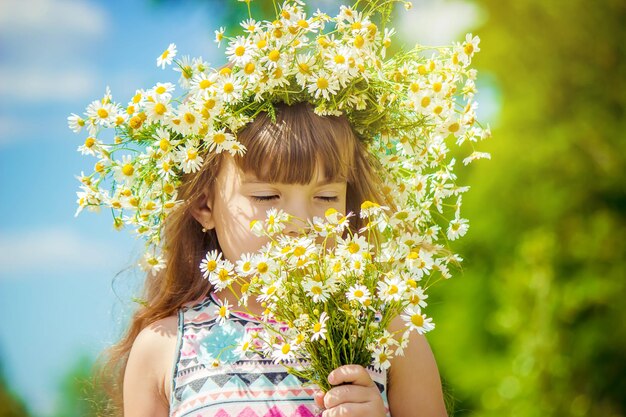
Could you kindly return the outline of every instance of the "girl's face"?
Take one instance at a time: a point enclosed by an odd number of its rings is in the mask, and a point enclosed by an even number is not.
[[[255,236],[250,229],[250,223],[254,220],[265,220],[267,210],[273,208],[280,209],[296,218],[284,230],[285,234],[297,235],[301,227],[306,225],[302,222],[315,216],[323,217],[327,209],[332,208],[345,214],[346,206],[346,193],[347,185],[345,181],[336,182],[323,177],[322,169],[316,169],[317,173],[308,184],[296,184],[270,183],[261,181],[251,172],[246,173],[241,170],[230,156],[225,156],[215,183],[212,196],[201,209],[202,214],[199,219],[205,228],[214,228],[224,257],[234,263],[244,253],[255,252],[267,242],[267,238]]]

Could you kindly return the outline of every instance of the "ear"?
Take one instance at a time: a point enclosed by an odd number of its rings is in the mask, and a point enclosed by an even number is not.
[[[200,224],[204,229],[210,230],[215,228],[215,223],[212,209],[213,203],[213,199],[209,195],[208,191],[205,191],[202,196],[198,199],[196,203],[189,208],[192,215]]]

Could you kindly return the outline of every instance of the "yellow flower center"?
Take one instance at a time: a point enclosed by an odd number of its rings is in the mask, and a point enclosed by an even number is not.
[[[469,43],[467,43],[464,47],[464,51],[466,55],[470,55],[473,53],[474,49],[473,44]]]
[[[314,286],[311,288],[311,292],[316,295],[321,295],[323,291],[322,292],[322,288],[319,286]]]
[[[358,30],[362,28],[362,23],[360,21],[356,21],[352,23],[351,28],[354,30]]]
[[[217,262],[214,260],[209,260],[206,265],[207,270],[209,271],[213,271],[215,270],[217,266]]]
[[[460,127],[459,123],[455,122],[448,127],[448,130],[453,133],[459,131]]]
[[[210,87],[210,86],[214,83],[207,79],[202,79],[199,84],[199,87],[202,89],[206,89]]]
[[[359,49],[363,47],[364,43],[365,42],[363,37],[361,35],[357,35],[354,40],[354,46]]]
[[[268,57],[270,60],[275,62],[279,60],[280,56],[280,52],[277,50],[272,50],[268,55]]]
[[[245,262],[242,266],[242,270],[245,272],[249,272],[251,269],[251,263],[249,262]]]
[[[235,55],[240,57],[244,55],[245,51],[245,47],[240,45],[235,50]]]
[[[138,104],[141,101],[142,95],[141,93],[138,93],[133,96],[132,101],[134,104]]]
[[[170,143],[167,139],[163,138],[165,139],[161,139],[159,143],[159,148],[163,151],[165,152],[169,150],[170,148]]]
[[[308,22],[306,20],[302,19],[301,19],[296,23],[302,28],[308,28],[309,26]]]
[[[398,293],[398,288],[397,286],[392,284],[392,285],[389,286],[388,293],[391,295]]]
[[[101,109],[98,109],[97,113],[100,118],[107,118],[109,114],[107,110],[103,108],[99,108]]]
[[[266,262],[260,262],[257,266],[257,271],[258,269],[259,273],[265,273],[268,271],[269,267]]]
[[[263,49],[267,44],[267,41],[263,38],[262,38],[256,44],[259,49]]]
[[[134,172],[134,167],[130,164],[125,164],[122,168],[122,173],[127,176],[132,176]]]
[[[418,314],[415,314],[411,316],[411,323],[417,327],[422,327],[424,323],[424,320],[422,315]]]
[[[104,171],[104,165],[102,163],[98,162],[94,165],[94,171],[100,173]]]
[[[166,88],[164,86],[160,86],[155,90],[157,94],[162,94],[166,92]]]
[[[190,161],[197,159],[198,153],[195,149],[191,149],[187,151],[187,160]]]
[[[169,55],[169,50],[170,49],[166,50],[162,53],[161,57],[162,59],[166,59]]]
[[[223,318],[225,318],[227,313],[227,309],[226,306],[221,306],[219,310],[219,316]]]
[[[357,298],[363,297],[364,296],[364,292],[361,290],[359,289],[354,291],[354,296]]]
[[[276,287],[274,286],[272,286],[268,288],[267,293],[269,295],[271,295],[275,293],[276,289]]]
[[[283,72],[281,68],[279,66],[274,72],[273,74],[275,79],[279,79],[283,76]]]
[[[414,93],[415,93],[419,92],[420,88],[420,87],[418,83],[411,83],[410,88],[410,90]]]
[[[224,269],[221,269],[218,274],[220,281],[224,281],[223,282],[228,280],[229,274],[228,270]]]
[[[223,89],[223,91],[227,94],[229,94],[233,92],[234,90],[234,85],[231,83],[225,83]]]
[[[189,113],[185,113],[184,118],[185,122],[189,124],[193,124],[195,122],[196,118],[193,114],[188,112]]]
[[[297,246],[294,250],[294,255],[297,257],[299,257],[305,254],[306,253],[306,249],[305,248],[301,246]]]
[[[161,103],[157,103],[154,107],[154,112],[159,115],[163,115],[166,111],[166,107],[165,105]]]
[[[426,96],[424,97],[423,97],[420,103],[421,106],[424,107],[428,107],[431,102],[431,98],[427,96]]]
[[[213,138],[213,142],[217,144],[221,144],[226,140],[226,136],[222,133],[216,133]]]
[[[174,192],[175,188],[171,183],[166,183],[163,187],[163,191],[168,194],[172,194]]]
[[[442,88],[442,83],[440,82],[435,82],[432,87],[434,92],[440,92]]]
[[[298,66],[301,73],[308,74],[310,68],[308,64],[304,63],[299,63]]]
[[[315,333],[320,332],[322,328],[322,324],[318,322],[314,325],[313,329]]]
[[[336,55],[334,58],[335,63],[339,64],[343,64],[345,61],[345,57],[342,55]]]
[[[355,254],[359,252],[360,248],[359,244],[355,243],[356,242],[351,242],[348,246],[348,250],[351,254]]]
[[[95,144],[96,142],[94,138],[93,137],[89,137],[85,140],[84,145],[84,146],[88,148],[92,148]]]
[[[290,352],[291,348],[289,344],[285,343],[282,347],[281,349],[282,353],[286,355]]]
[[[255,69],[255,64],[252,62],[248,62],[244,67],[244,73],[248,75],[252,74],[253,73]]]
[[[328,88],[329,83],[327,79],[322,77],[319,77],[317,81],[317,87],[322,90]]]

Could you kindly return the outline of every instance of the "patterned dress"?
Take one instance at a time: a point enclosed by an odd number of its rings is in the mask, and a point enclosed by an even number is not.
[[[258,355],[247,357],[237,354],[234,348],[246,333],[262,330],[262,326],[248,315],[235,312],[222,326],[216,323],[218,305],[212,295],[198,303],[185,305],[179,312],[177,355],[174,366],[170,413],[171,417],[312,417],[321,414],[312,397],[318,388],[310,383],[288,373],[284,367]],[[367,368],[369,373],[381,392],[386,406],[386,373]],[[297,363],[289,363],[295,367]]]

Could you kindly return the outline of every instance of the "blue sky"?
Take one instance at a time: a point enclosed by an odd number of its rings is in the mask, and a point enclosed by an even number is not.
[[[74,218],[77,183],[74,177],[82,171],[90,172],[93,161],[75,151],[85,138],[67,129],[66,117],[72,112],[81,114],[88,103],[102,96],[107,85],[111,88],[115,102],[127,102],[137,88],[148,88],[158,81],[176,81],[178,72],[156,68],[155,59],[171,41],[176,43],[180,54],[203,57],[216,66],[224,63],[213,40],[213,30],[221,26],[220,10],[203,6],[201,1],[166,2],[158,6],[148,0],[126,1],[50,0],[3,0],[0,4],[0,214],[0,361],[13,389],[26,400],[32,410],[41,415],[53,411],[59,382],[81,354],[93,356],[119,337],[131,303],[127,301],[140,284],[141,273],[127,270],[142,251],[142,244],[126,233],[113,231],[108,213],[96,214],[85,212]],[[428,45],[462,39],[462,34],[481,20],[481,13],[471,4],[459,1],[426,0],[401,19],[404,36]],[[228,2],[232,7],[244,7],[233,0]]]

